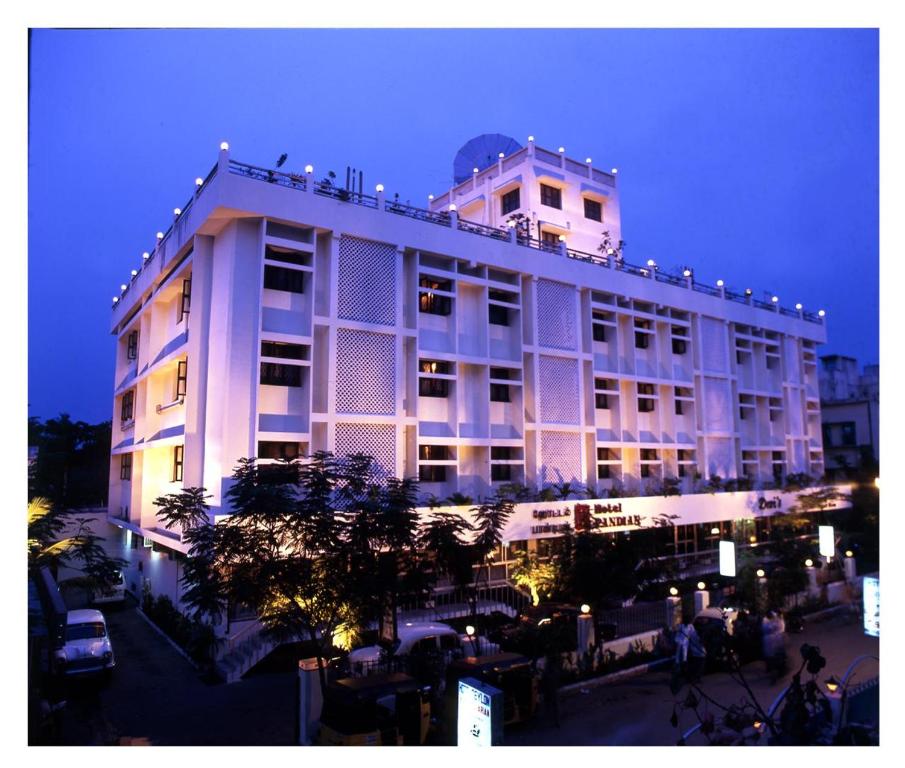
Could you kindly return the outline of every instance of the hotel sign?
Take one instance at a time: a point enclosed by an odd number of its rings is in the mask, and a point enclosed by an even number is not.
[[[604,503],[597,503],[576,503],[571,507],[567,505],[532,510],[532,518],[538,523],[531,526],[531,533],[535,535],[565,533],[572,528],[579,532],[616,528],[627,530],[644,527],[642,515],[623,513],[622,502]],[[570,523],[569,518],[575,521]]]

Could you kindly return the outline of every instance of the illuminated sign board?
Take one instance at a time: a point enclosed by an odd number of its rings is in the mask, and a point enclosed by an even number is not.
[[[719,541],[719,571],[720,575],[732,577],[736,576],[735,544],[731,541]]]
[[[503,700],[503,692],[493,687],[485,684],[473,678],[463,678],[458,683],[457,746],[492,746],[502,744]]]
[[[879,578],[871,577],[864,577],[863,582],[863,613],[864,631],[866,635],[874,637],[879,637],[880,633],[880,585]]]
[[[822,525],[818,527],[819,537],[819,554],[825,557],[832,557],[835,553],[835,549],[834,530],[833,526]]]

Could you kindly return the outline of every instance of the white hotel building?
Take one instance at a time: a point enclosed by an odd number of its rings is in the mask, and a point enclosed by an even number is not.
[[[619,499],[627,521],[609,520],[609,530],[627,530],[663,511],[678,513],[674,552],[714,545],[694,528],[765,515],[763,491],[718,494],[694,493],[696,477],[749,478],[757,485],[791,473],[824,473],[816,348],[826,339],[824,317],[686,276],[670,276],[649,263],[637,267],[599,248],[604,230],[616,244],[621,236],[617,175],[529,143],[497,158],[422,209],[387,200],[381,188],[372,195],[319,183],[310,167],[298,175],[256,168],[233,160],[224,146],[215,165],[114,301],[111,328],[117,340],[109,514],[138,550],[128,553],[155,590],[175,593],[174,553],[186,548],[155,519],[154,498],[193,485],[207,488],[214,514],[226,514],[222,500],[237,458],[305,455],[319,450],[370,453],[386,473],[420,478],[422,492],[444,498],[457,491],[476,499],[509,482],[540,488],[565,481],[595,489],[597,498],[614,486],[634,492],[657,487],[664,476],[680,478],[685,496]],[[506,537],[520,543],[557,534],[548,518],[571,515],[573,502],[519,504]],[[519,212],[533,222],[530,240],[506,223]]]

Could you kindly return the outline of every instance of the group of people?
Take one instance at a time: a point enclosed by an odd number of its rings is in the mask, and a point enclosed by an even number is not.
[[[783,675],[787,670],[786,649],[786,625],[781,612],[771,610],[764,617],[759,618],[745,612],[739,614],[734,625],[733,641],[740,662],[744,663],[759,658],[763,658],[766,669],[774,681]],[[675,669],[690,682],[697,682],[704,670],[708,657],[718,659],[727,645],[728,632],[725,627],[720,627],[718,632],[706,632],[703,639],[692,621],[684,621],[674,631],[675,653]]]

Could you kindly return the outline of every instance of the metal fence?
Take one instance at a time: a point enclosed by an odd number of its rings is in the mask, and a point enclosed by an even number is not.
[[[664,601],[658,601],[647,603],[637,603],[630,606],[614,609],[598,611],[595,616],[597,626],[603,635],[603,639],[613,639],[627,637],[645,632],[662,628],[666,623],[666,605]]]

